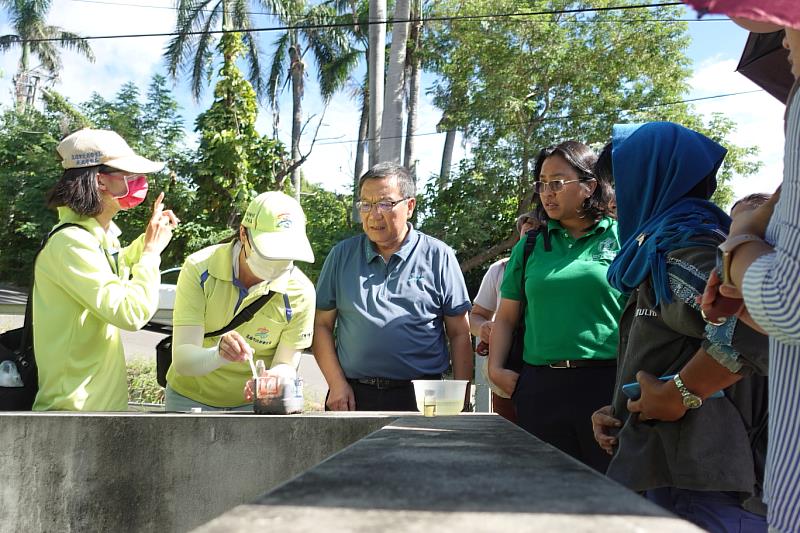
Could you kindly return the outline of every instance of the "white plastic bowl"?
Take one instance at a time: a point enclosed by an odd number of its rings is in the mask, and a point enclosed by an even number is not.
[[[435,401],[436,407],[435,414],[440,416],[445,415],[455,415],[463,411],[466,389],[468,380],[412,380],[414,389],[417,408],[422,414],[424,411],[424,404],[425,392],[429,390],[434,391]]]

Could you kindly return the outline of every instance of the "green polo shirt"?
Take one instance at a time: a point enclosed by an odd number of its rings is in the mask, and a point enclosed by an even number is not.
[[[563,360],[588,359],[612,359],[616,357],[618,344],[618,324],[626,298],[607,282],[607,270],[620,248],[617,221],[603,217],[589,233],[577,239],[572,238],[558,221],[548,221],[552,249],[549,253],[544,250],[543,234],[539,236],[527,266],[525,285],[527,300],[523,360],[532,365],[544,365]],[[506,270],[501,288],[502,298],[520,301],[523,256],[525,242],[523,238],[514,248]]]

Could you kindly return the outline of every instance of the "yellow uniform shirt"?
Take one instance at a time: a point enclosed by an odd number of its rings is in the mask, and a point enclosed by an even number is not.
[[[143,235],[125,249],[120,249],[115,225],[106,233],[94,218],[81,216],[65,206],[59,209],[59,224],[68,222],[78,224],[84,228],[72,227],[61,230],[50,239],[36,261],[33,294],[33,334],[38,373],[39,390],[33,408],[39,410],[126,411],[128,402],[126,367],[119,329],[134,331],[144,326],[156,311],[158,303],[160,257],[156,254],[142,254]]]
[[[208,247],[189,256],[183,266],[178,280],[173,317],[173,326],[203,326],[205,332],[214,331],[227,325],[240,310],[271,290],[277,293],[256,314],[253,319],[238,327],[236,331],[243,336],[254,350],[256,359],[263,359],[267,368],[271,366],[272,360],[279,344],[301,350],[311,345],[315,304],[315,291],[312,283],[296,266],[271,282],[263,282],[246,290],[233,276],[233,243]],[[232,407],[244,404],[243,391],[245,384],[252,376],[248,362],[226,364],[205,376],[181,376],[172,365],[167,375],[168,384],[176,392],[197,402],[216,407]],[[204,347],[216,346],[220,337],[204,338]]]

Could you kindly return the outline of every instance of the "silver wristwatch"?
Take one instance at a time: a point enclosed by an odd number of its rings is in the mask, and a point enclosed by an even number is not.
[[[703,405],[703,401],[698,395],[694,394],[688,390],[678,374],[677,374],[672,378],[675,384],[682,397],[683,405],[688,409],[696,409]]]

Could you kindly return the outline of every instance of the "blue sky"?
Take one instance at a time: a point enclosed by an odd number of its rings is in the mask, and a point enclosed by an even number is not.
[[[93,41],[97,62],[92,64],[72,53],[63,53],[64,69],[55,88],[74,102],[85,101],[94,91],[110,99],[126,81],[132,81],[144,89],[155,72],[165,73],[161,55],[167,38],[143,38]],[[763,168],[756,176],[735,179],[733,185],[737,196],[759,191],[773,191],[780,181],[782,172],[783,127],[783,105],[765,93],[760,93],[710,100],[696,104],[696,109],[703,114],[722,111],[739,125],[733,139],[737,144],[759,146]],[[49,22],[86,35],[171,32],[174,28],[173,2],[167,0],[53,0]],[[729,21],[714,22],[693,22],[689,24],[692,41],[689,51],[694,70],[689,98],[752,90],[758,88],[734,70],[748,34]],[[351,185],[355,143],[351,141],[357,138],[359,110],[345,91],[334,97],[328,106],[317,144],[304,168],[305,177],[330,189],[346,193]],[[418,138],[419,174],[422,178],[438,172],[444,135],[429,135]],[[195,115],[210,105],[210,88],[200,103],[192,102],[187,83],[179,82],[174,87],[174,94],[183,107],[188,133],[191,138]],[[19,53],[13,51],[0,56],[0,67],[5,75],[0,81],[0,103],[10,105],[12,101],[11,77],[15,71]],[[433,132],[441,114],[425,96],[421,105],[419,133]],[[309,77],[304,102],[305,116],[316,115],[313,126],[323,109],[314,80]],[[289,94],[282,97],[280,136],[288,144],[291,113]],[[264,133],[271,131],[271,116],[262,108],[258,128]],[[454,164],[470,150],[468,145],[458,144]],[[263,33],[262,48],[268,50],[276,35]],[[9,33],[7,20],[4,16],[0,18],[0,32]],[[257,17],[255,25],[271,25],[267,17]],[[302,150],[306,151],[311,138],[305,138]],[[686,17],[694,17],[692,10],[686,8]],[[431,78],[423,77],[423,90]]]

